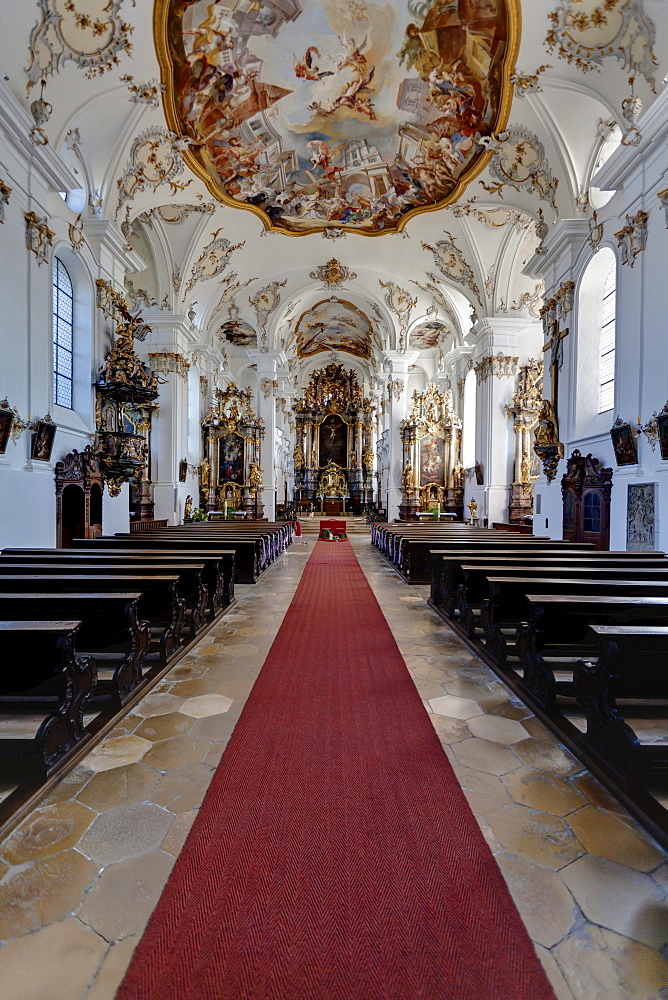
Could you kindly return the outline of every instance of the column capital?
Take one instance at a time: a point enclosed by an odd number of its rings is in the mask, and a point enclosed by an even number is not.
[[[389,368],[392,375],[407,375],[410,367],[416,362],[419,357],[419,351],[409,351],[402,353],[395,351],[383,351],[381,354],[381,360],[384,365]]]
[[[274,376],[279,368],[285,368],[287,365],[287,358],[283,350],[271,350],[264,352],[258,349],[249,348],[245,351],[249,358],[257,367],[257,376]]]

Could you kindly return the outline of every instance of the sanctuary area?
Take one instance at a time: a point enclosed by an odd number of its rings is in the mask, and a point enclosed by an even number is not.
[[[0,624],[5,654],[0,686],[0,989],[10,1000],[656,1000],[668,994],[668,362],[663,284],[668,248],[668,11],[663,0],[148,0],[0,0]]]

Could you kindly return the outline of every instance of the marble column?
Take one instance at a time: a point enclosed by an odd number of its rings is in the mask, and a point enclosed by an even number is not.
[[[275,520],[276,504],[276,476],[274,464],[274,454],[277,426],[276,397],[273,385],[270,392],[263,391],[262,384],[265,379],[272,383],[276,380],[279,370],[286,368],[286,357],[282,350],[261,351],[250,348],[247,353],[257,367],[257,383],[256,398],[258,402],[258,417],[264,421],[265,434],[260,446],[260,460],[263,488],[261,494],[265,517],[270,521]]]
[[[382,354],[381,359],[388,374],[389,398],[389,480],[387,494],[388,521],[392,522],[399,517],[399,508],[402,502],[401,482],[403,469],[403,454],[400,425],[406,417],[408,408],[408,376],[409,370],[419,356],[419,352],[407,352],[387,351]]]

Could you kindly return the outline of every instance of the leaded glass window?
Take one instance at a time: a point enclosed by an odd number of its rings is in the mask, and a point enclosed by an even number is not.
[[[604,282],[602,310],[601,345],[600,352],[600,380],[599,413],[614,408],[615,358],[616,330],[616,265],[614,262]]]
[[[73,287],[67,269],[56,256],[53,267],[53,362],[54,384],[53,400],[55,404],[73,409]]]

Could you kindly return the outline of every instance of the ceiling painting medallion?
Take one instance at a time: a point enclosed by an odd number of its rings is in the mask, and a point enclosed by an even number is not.
[[[222,203],[255,211],[269,230],[296,235],[331,229],[375,235],[399,231],[412,215],[453,203],[491,155],[480,140],[506,127],[513,87],[510,81],[519,42],[518,0],[435,0],[431,2],[368,0],[353,17],[347,0],[271,0],[250,4],[245,0],[156,0],[155,28],[168,127],[191,143],[183,158]]]
[[[368,317],[351,302],[333,297],[318,303],[302,314],[296,325],[297,353],[299,357],[305,357],[329,350],[345,351],[361,358],[370,358],[372,326]]]

